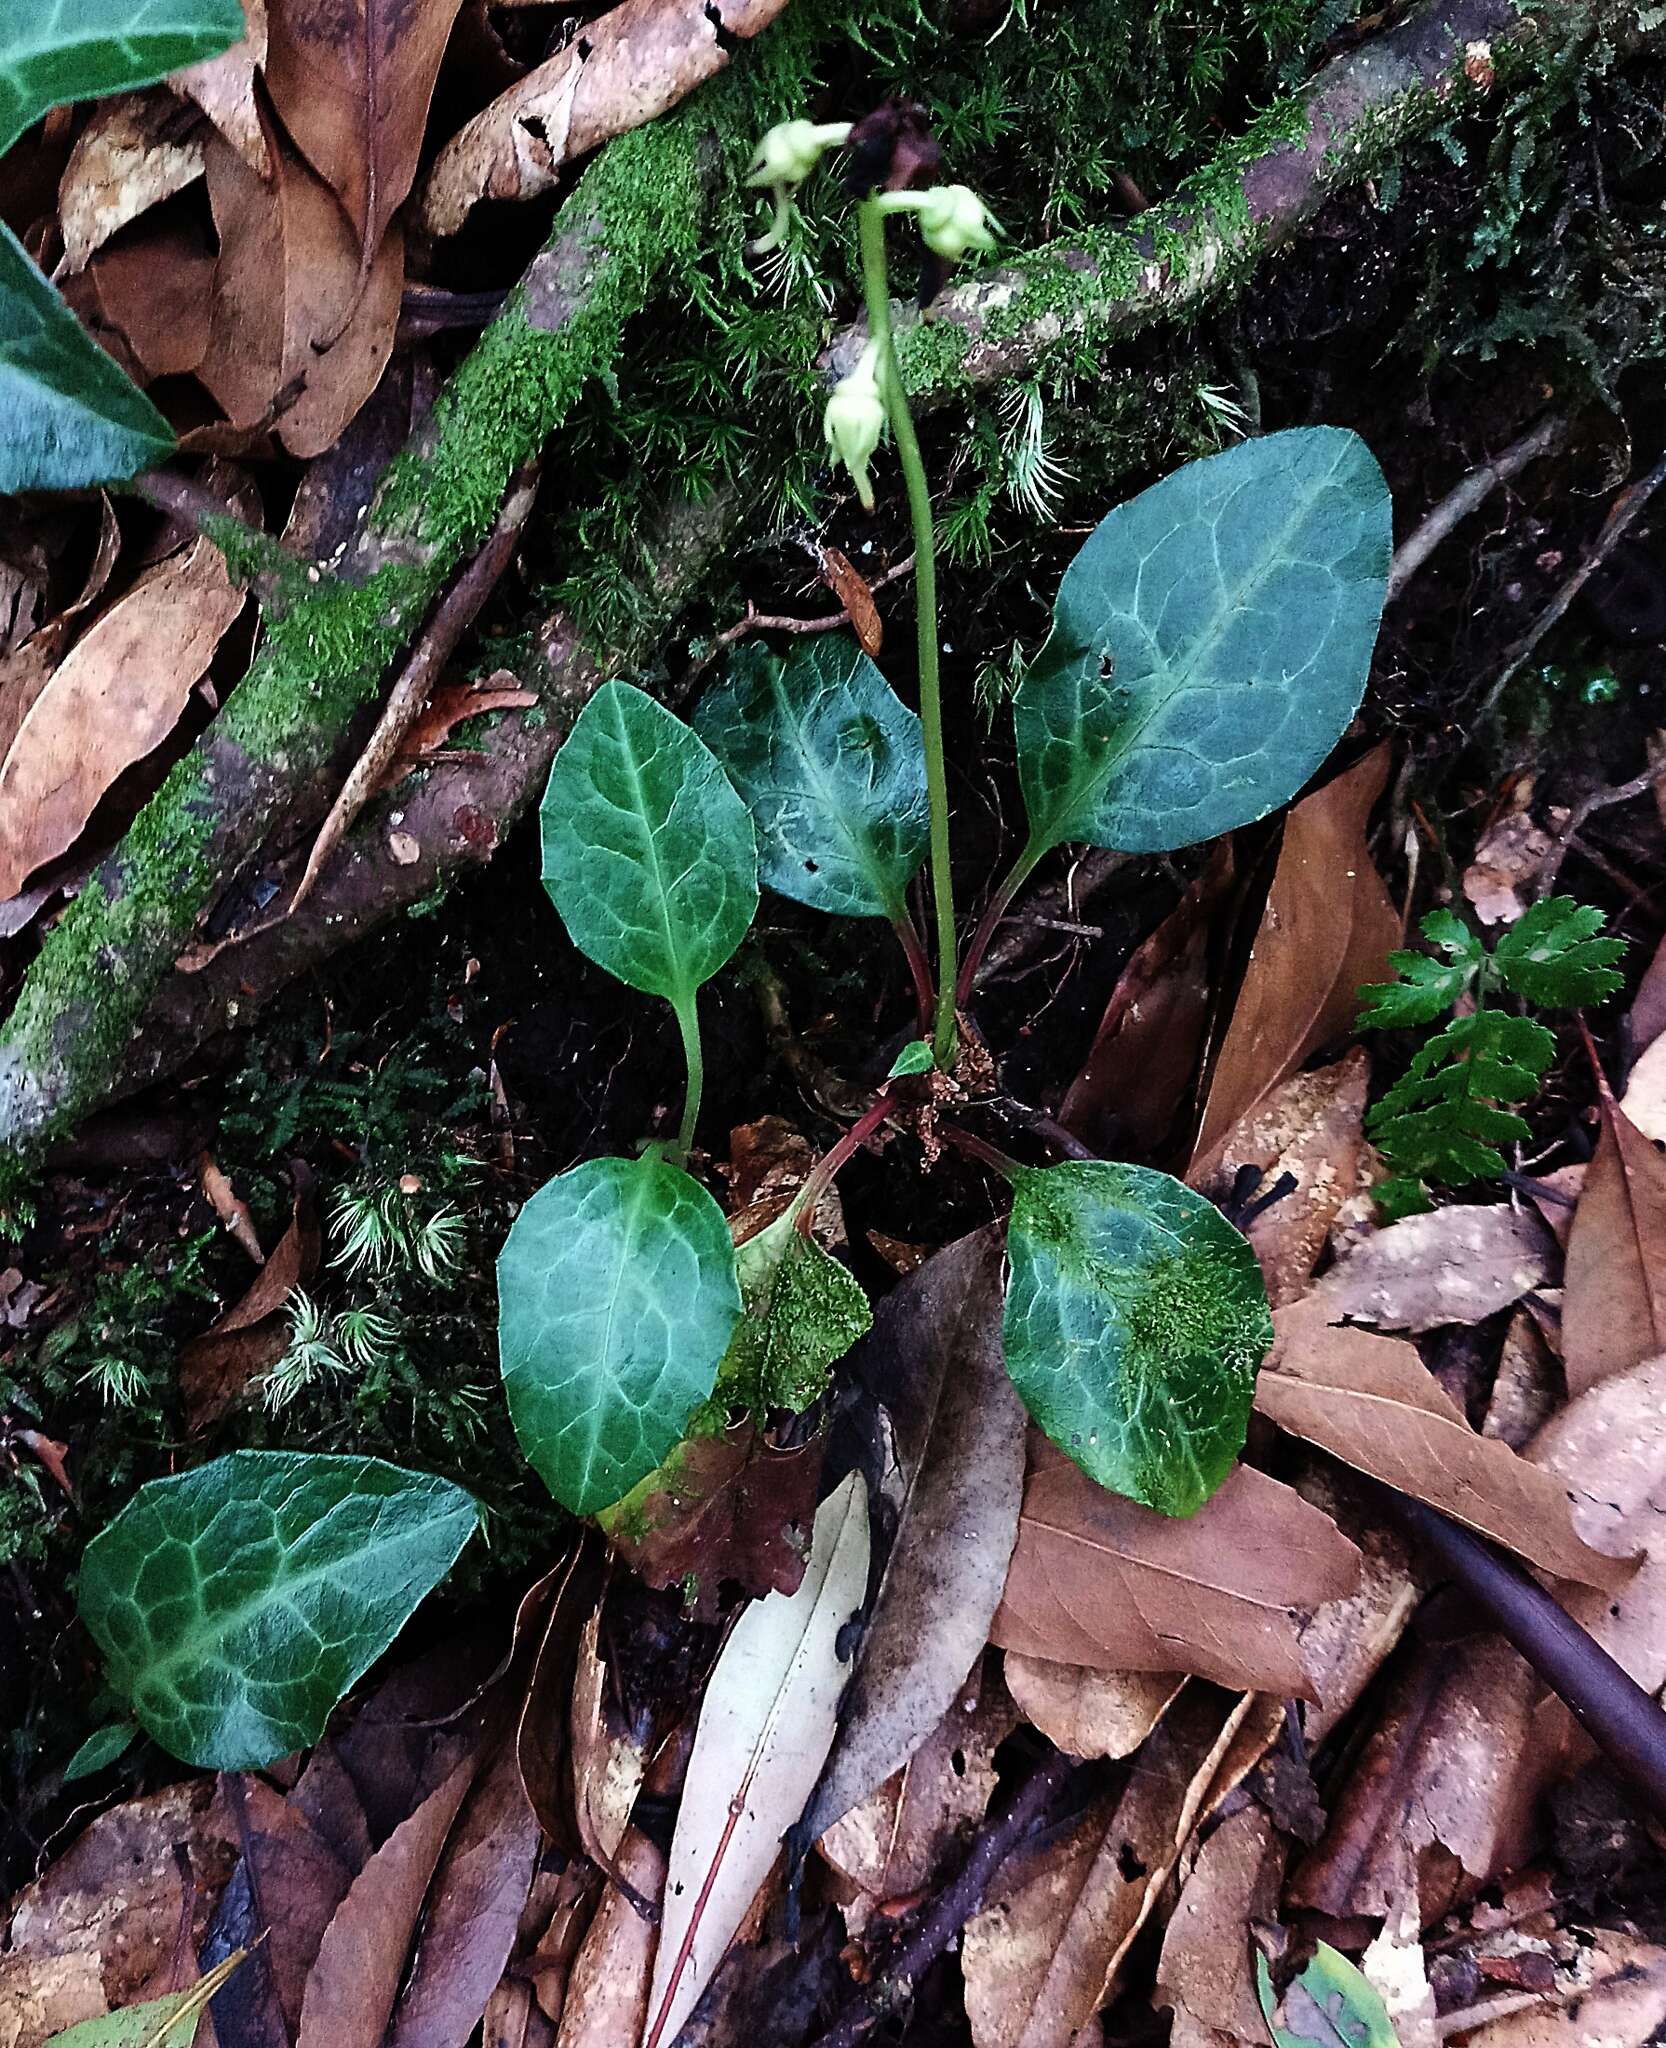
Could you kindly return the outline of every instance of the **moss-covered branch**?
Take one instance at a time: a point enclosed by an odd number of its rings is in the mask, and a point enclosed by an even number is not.
[[[1628,0],[1430,0],[1403,21],[1327,64],[1305,88],[1275,103],[1169,198],[1129,223],[1070,235],[1033,250],[942,295],[926,319],[911,318],[900,336],[903,375],[916,401],[931,406],[1011,378],[1092,369],[1103,345],[1144,326],[1189,315],[1239,285],[1261,258],[1290,240],[1335,190],[1383,169],[1405,145],[1486,100],[1523,71],[1565,62],[1583,46],[1600,53],[1662,33]],[[866,341],[865,322],[841,331],[822,358],[829,378],[846,374]]]

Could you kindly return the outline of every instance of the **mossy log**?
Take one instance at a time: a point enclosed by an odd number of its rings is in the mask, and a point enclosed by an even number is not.
[[[135,1035],[201,916],[240,865],[336,754],[351,716],[366,702],[460,560],[488,529],[510,474],[556,428],[585,382],[612,369],[626,324],[662,281],[698,261],[714,118],[712,88],[686,109],[610,144],[579,182],[522,285],[447,388],[420,440],[394,465],[358,545],[336,576],[283,592],[257,660],[197,749],[177,769],[41,950],[0,1041],[0,1189],[21,1179],[38,1148],[106,1099],[134,1067]],[[904,375],[924,403],[940,403],[994,381],[1090,364],[1104,343],[1144,323],[1188,314],[1229,287],[1315,213],[1329,192],[1382,166],[1398,148],[1495,90],[1498,79],[1537,65],[1578,64],[1581,46],[1602,55],[1643,35],[1635,9],[1605,0],[1433,0],[1398,25],[1329,64],[1305,91],[1275,105],[1164,205],[1136,222],[1056,241],[955,289],[905,335]],[[547,756],[510,720],[488,742],[492,844],[533,796]],[[807,70],[815,47],[810,8],[786,16],[796,53],[728,105],[731,126],[749,126]],[[440,832],[423,886],[476,849]],[[356,884],[357,910],[334,928],[344,936],[376,918]],[[826,366],[838,371],[860,338],[854,329],[835,339]],[[296,933],[295,965],[322,947],[317,910],[307,950]],[[348,883],[326,871],[318,903]],[[388,908],[412,900],[389,876]],[[362,861],[350,844],[336,866]]]

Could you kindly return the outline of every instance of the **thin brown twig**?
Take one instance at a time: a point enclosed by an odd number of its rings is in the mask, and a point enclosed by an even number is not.
[[[687,670],[687,679],[691,680],[701,674],[731,646],[746,637],[763,631],[776,631],[793,635],[811,635],[836,630],[851,623],[848,612],[841,610],[830,615],[809,619],[794,616],[762,614],[749,602],[744,617],[717,635],[706,652]],[[915,557],[911,554],[870,581],[868,587],[871,592],[883,589],[912,573]]]
[[[1078,1760],[1056,1749],[1031,1773],[1004,1812],[987,1823],[975,1839],[958,1873],[942,1892],[913,1935],[904,1943],[876,1980],[847,2008],[814,2048],[852,2048],[900,2000],[910,1996],[924,1970],[944,1952],[966,1921],[981,1907],[988,1888],[1005,1859],[1039,1821]]]
[[[1561,442],[1569,429],[1565,417],[1548,413],[1499,455],[1470,473],[1434,506],[1394,552],[1387,585],[1387,600],[1393,599],[1441,543],[1502,484]]]
[[[1666,479],[1666,455],[1661,458],[1650,471],[1618,493],[1597,536],[1581,562],[1531,624],[1482,701],[1481,712],[1490,712],[1508,685],[1530,657],[1547,633],[1563,618],[1586,583],[1603,563]]]
[[[290,552],[279,539],[250,524],[236,509],[198,482],[167,470],[141,472],[121,488],[221,547],[234,530],[246,558],[257,565],[247,581],[265,607],[282,598],[284,586],[298,576],[318,580],[318,569]]]
[[[1543,898],[1551,893],[1564,860],[1588,819],[1597,812],[1634,799],[1666,786],[1666,758],[1625,783],[1601,788],[1589,793],[1573,806],[1539,872],[1535,885],[1535,898]]]
[[[444,595],[389,695],[374,733],[348,776],[321,827],[286,913],[291,915],[310,894],[325,864],[376,790],[431,695],[435,680],[506,570],[537,495],[537,465],[526,464],[512,479],[491,534]]]

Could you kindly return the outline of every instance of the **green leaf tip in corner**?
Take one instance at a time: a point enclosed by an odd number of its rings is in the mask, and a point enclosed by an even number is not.
[[[1382,1996],[1360,1970],[1336,1949],[1322,1941],[1317,1943],[1313,1956],[1287,1987],[1280,2010],[1265,1957],[1256,1953],[1257,1991],[1263,2014],[1277,2048],[1401,2048]]]
[[[795,1204],[737,1248],[736,1259],[745,1309],[719,1373],[723,1386],[761,1418],[775,1407],[801,1412],[825,1391],[833,1367],[872,1326],[872,1311],[864,1290],[847,1268],[797,1226]]]
[[[925,763],[920,720],[896,695],[873,661],[846,635],[834,634],[799,642],[784,663],[755,643],[736,650],[722,679],[702,697],[693,725],[724,765],[752,814],[758,833],[762,880],[772,890],[817,909],[844,916],[901,918],[906,887],[926,856],[929,828]]]
[[[336,1701],[389,1645],[422,1599],[443,1578],[479,1522],[479,1508],[466,1492],[445,1480],[363,1457],[248,1450],[146,1485],[86,1550],[80,1582],[81,1616],[105,1655],[109,1680],[132,1701],[140,1725],[172,1754],[203,1769],[255,1769],[318,1738]]]
[[[157,83],[171,73],[222,51],[245,35],[245,21],[238,0],[15,0],[0,12],[0,154],[4,154],[51,107]]]
[[[1224,1480],[1244,1442],[1256,1374],[1274,1333],[1259,1267],[1248,1243],[1205,1198],[1160,1171],[1106,1162],[1069,1162],[1016,1173],[1008,1243],[1009,1272],[1003,1326],[1006,1367],[1030,1415],[1061,1450],[1102,1486],[1171,1516],[1192,1515]]]
[[[758,904],[756,838],[745,806],[711,751],[693,730],[638,688],[611,681],[595,692],[555,757],[542,807],[543,880],[578,949],[626,984],[686,1008],[698,988],[731,958],[750,925]]]
[[[887,1075],[887,1079],[915,1076],[930,1072],[936,1063],[930,1042],[921,1038],[907,1043],[898,1054]]]
[[[500,1364],[511,1416],[522,1450],[556,1498],[576,1514],[592,1514],[617,1502],[669,1455],[696,1409],[710,1394],[742,1309],[734,1252],[723,1213],[708,1192],[681,1169],[648,1152],[638,1159],[593,1159],[551,1180],[525,1204],[510,1233],[498,1263]]]
[[[140,1733],[138,1723],[128,1720],[109,1724],[94,1731],[78,1748],[64,1769],[63,1782],[68,1784],[96,1774],[117,1761],[127,1750]]]
[[[1014,697],[1020,776],[1031,826],[1030,858],[1066,840],[1146,854],[1201,842],[1263,816],[1297,792],[1332,751],[1361,702],[1384,601],[1391,546],[1391,506],[1386,483],[1366,444],[1347,430],[1317,426],[1270,434],[1185,466],[1105,517],[1067,568],[1056,601],[1052,633]]]
[[[0,221],[0,496],[35,489],[66,489],[124,479],[162,459],[176,444],[168,422],[82,327],[4,223]]]

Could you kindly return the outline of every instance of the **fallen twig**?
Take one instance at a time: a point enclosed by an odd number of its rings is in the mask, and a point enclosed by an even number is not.
[[[975,1839],[957,1875],[941,1893],[916,1930],[890,1960],[873,1983],[849,2007],[817,2043],[815,2048],[855,2048],[867,2031],[900,2002],[910,1997],[921,1974],[947,1947],[966,1922],[979,1908],[1002,1863],[1041,1819],[1078,1760],[1056,1750],[1032,1772],[1003,1812],[986,1823]]]
[[[1543,898],[1552,892],[1564,861],[1585,823],[1596,813],[1666,787],[1666,759],[1662,759],[1647,770],[1623,784],[1604,787],[1590,792],[1573,806],[1542,865],[1535,882],[1535,898]]]
[[[1567,421],[1559,415],[1547,414],[1496,457],[1470,473],[1431,510],[1394,552],[1387,585],[1387,599],[1393,600],[1432,552],[1500,486],[1542,455],[1557,447],[1567,434]]]
[[[706,670],[731,646],[756,633],[775,631],[793,635],[815,635],[851,625],[849,613],[843,609],[830,615],[808,619],[794,616],[759,613],[750,602],[742,618],[716,635],[706,652],[688,668],[685,680],[692,681]],[[885,588],[912,573],[915,555],[911,554],[885,571],[866,585],[870,592]]]

